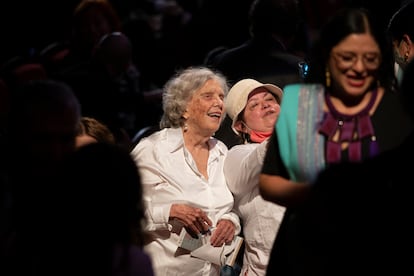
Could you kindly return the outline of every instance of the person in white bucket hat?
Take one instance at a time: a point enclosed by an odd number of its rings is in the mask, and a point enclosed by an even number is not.
[[[271,84],[264,84],[252,79],[242,79],[231,88],[225,100],[226,111],[232,122],[232,130],[242,137],[244,144],[233,146],[228,152],[224,165],[224,172],[228,186],[234,197],[234,211],[240,216],[245,242],[245,247],[242,267],[240,275],[265,275],[270,252],[281,221],[284,214],[285,208],[270,202],[264,201],[259,192],[258,181],[266,150],[268,138],[272,134],[280,109],[283,92],[278,86]]]
[[[269,137],[273,129],[280,110],[280,102],[283,94],[282,89],[275,85],[271,84],[264,84],[253,79],[242,79],[231,88],[228,94],[225,102],[227,114],[232,121],[231,127],[236,134],[241,135],[244,143],[248,142],[248,140],[253,139],[253,142],[261,142],[263,141],[256,136],[265,137]],[[261,106],[257,106],[260,102]],[[255,114],[252,116],[249,114]]]

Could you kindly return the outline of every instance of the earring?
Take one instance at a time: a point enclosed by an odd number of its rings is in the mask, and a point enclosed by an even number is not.
[[[187,124],[188,116],[187,114],[183,114],[181,118],[182,118],[182,124],[183,122],[182,127],[184,132],[188,131],[188,126]],[[186,110],[185,112],[187,112]]]
[[[327,68],[325,72],[326,82],[326,86],[328,89],[331,85],[331,80],[330,73],[328,69]]]

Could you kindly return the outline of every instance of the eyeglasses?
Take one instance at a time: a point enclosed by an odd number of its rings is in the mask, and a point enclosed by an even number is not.
[[[366,69],[371,70],[377,70],[381,62],[381,56],[379,53],[375,52],[370,53],[366,53],[359,55],[357,53],[351,52],[333,52],[332,55],[336,60],[339,67],[345,69],[349,69],[353,67],[359,59],[362,59],[362,61]]]

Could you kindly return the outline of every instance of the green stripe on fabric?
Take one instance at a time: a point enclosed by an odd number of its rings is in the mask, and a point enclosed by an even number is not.
[[[298,103],[299,97],[300,84],[292,84],[284,87],[283,91],[284,91],[282,100],[281,105],[281,109],[276,125],[276,129],[278,140],[279,148],[282,160],[284,163],[292,180],[296,181],[294,172],[298,170],[297,166],[299,163],[297,159],[297,145],[296,141],[297,133],[296,134],[297,129],[296,124],[293,128],[292,126],[297,120]]]

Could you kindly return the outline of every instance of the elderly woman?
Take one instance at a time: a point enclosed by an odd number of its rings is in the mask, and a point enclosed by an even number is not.
[[[237,215],[231,212],[233,207],[233,197],[227,186],[223,171],[224,160],[227,154],[227,148],[223,143],[212,137],[222,121],[225,112],[223,100],[228,90],[227,81],[223,76],[206,68],[187,68],[170,79],[165,85],[163,99],[163,107],[164,113],[160,123],[161,130],[141,140],[131,152],[139,168],[144,189],[144,199],[148,221],[147,228],[150,235],[144,249],[152,258],[156,275],[220,275],[220,266],[199,258],[191,257],[190,252],[178,246],[181,230],[185,229],[189,234],[196,237],[206,233],[213,229],[210,240],[212,246],[221,247],[226,243],[230,243],[240,231],[240,223]]]
[[[268,139],[271,135],[280,111],[280,102],[282,98],[282,89],[272,84],[264,84],[252,79],[242,79],[231,88],[226,99],[226,110],[229,117],[232,121],[232,130],[243,139],[243,144],[232,147],[227,154],[224,166],[224,171],[229,188],[233,194],[235,200],[234,209],[242,221],[245,244],[245,249],[243,257],[243,266],[240,275],[265,275],[268,261],[273,242],[283,217],[285,208],[264,200],[260,195],[258,181],[267,147]]]

